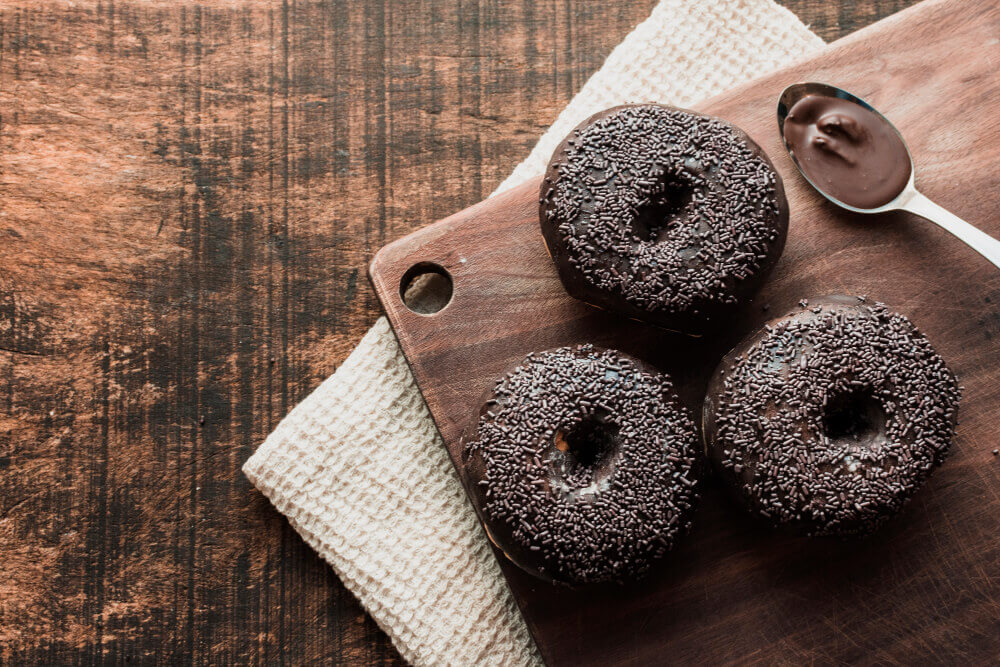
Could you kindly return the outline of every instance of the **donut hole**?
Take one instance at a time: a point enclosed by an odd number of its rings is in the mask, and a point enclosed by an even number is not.
[[[680,213],[690,202],[693,196],[691,185],[679,179],[671,178],[664,178],[653,192],[649,194],[637,208],[631,223],[632,234],[641,242],[658,243],[666,239],[672,223]]]
[[[830,442],[866,446],[872,446],[885,437],[886,417],[884,409],[871,390],[866,388],[851,388],[837,391],[829,396],[824,409],[822,419],[823,434]]]
[[[559,495],[571,500],[593,496],[601,490],[603,484],[611,475],[617,448],[618,427],[604,419],[587,417],[578,422],[555,432],[547,456],[551,474],[551,488]]]
[[[573,460],[576,465],[589,468],[598,467],[605,463],[612,453],[617,432],[617,428],[613,425],[593,419],[586,419],[565,430],[561,429],[557,431],[554,437],[555,447]]]

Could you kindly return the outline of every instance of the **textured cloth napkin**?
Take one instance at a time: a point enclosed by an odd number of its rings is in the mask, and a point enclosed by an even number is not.
[[[380,318],[340,368],[288,415],[246,463],[243,472],[335,570],[409,663],[422,665],[537,664],[541,661],[386,319]],[[498,191],[542,173],[556,145],[577,124],[594,112],[625,102],[656,101],[686,107],[820,47],[823,43],[792,14],[770,0],[664,0],[611,54]]]

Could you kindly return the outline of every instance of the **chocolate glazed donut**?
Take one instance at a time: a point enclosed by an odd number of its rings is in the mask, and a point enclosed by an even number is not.
[[[692,421],[676,397],[669,379],[645,364],[619,352],[584,346],[534,353],[495,384],[464,441],[464,466],[470,493],[490,540],[522,569],[547,581],[575,585],[632,579],[645,573],[688,530],[697,496],[697,436]]]
[[[540,190],[541,231],[567,293],[590,304],[670,329],[700,334],[756,290],[778,260],[787,236],[788,210],[781,179],[760,147],[739,129],[719,119],[659,104],[619,106],[599,113],[578,126],[554,152]]]
[[[723,360],[710,383],[703,411],[705,449],[717,472],[746,508],[772,525],[807,535],[862,535],[874,531],[899,510],[944,459],[956,427],[960,389],[954,376],[927,340],[908,319],[860,297],[837,296],[801,302],[799,310],[772,321],[738,345]]]

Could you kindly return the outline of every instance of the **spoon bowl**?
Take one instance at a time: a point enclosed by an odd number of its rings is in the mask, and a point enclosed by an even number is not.
[[[899,210],[908,211],[938,225],[954,235],[978,252],[995,266],[1000,269],[1000,242],[932,201],[918,191],[915,184],[915,165],[905,140],[895,125],[876,109],[864,100],[838,87],[818,82],[801,82],[786,87],[779,97],[777,105],[778,129],[785,147],[800,173],[811,186],[831,202],[849,211],[865,214],[876,214]],[[840,99],[857,105],[872,113],[897,135],[906,152],[910,168],[908,181],[898,194],[885,204],[871,208],[861,208],[847,203],[827,192],[806,173],[785,133],[785,122],[795,104],[807,96],[813,96]]]

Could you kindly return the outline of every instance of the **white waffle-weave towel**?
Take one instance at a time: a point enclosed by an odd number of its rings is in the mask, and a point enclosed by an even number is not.
[[[245,464],[244,473],[332,567],[409,663],[420,665],[529,665],[541,660],[463,490],[387,321],[381,317],[337,371],[291,412]],[[577,124],[598,110],[626,102],[657,101],[685,107],[819,48],[823,42],[788,11],[769,0],[664,0],[608,57],[498,191],[542,173],[555,145]]]

